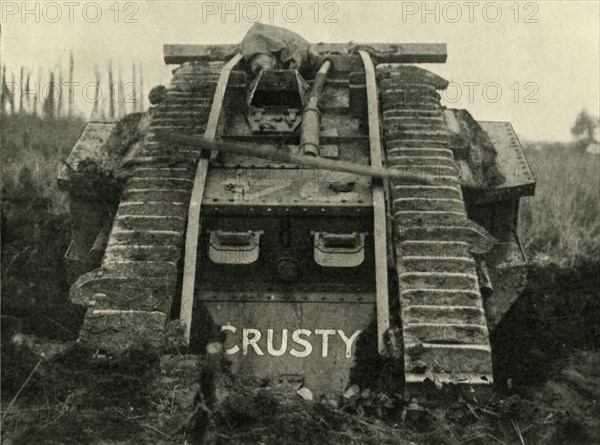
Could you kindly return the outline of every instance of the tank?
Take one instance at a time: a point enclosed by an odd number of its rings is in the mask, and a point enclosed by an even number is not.
[[[89,122],[70,155],[58,183],[70,194],[73,237],[67,256],[77,277],[70,291],[71,301],[88,307],[79,340],[109,354],[133,347],[181,345],[191,353],[202,353],[208,343],[220,341],[235,373],[262,377],[266,381],[307,387],[316,393],[341,392],[347,387],[361,348],[398,362],[402,369],[405,389],[419,388],[427,382],[484,387],[493,383],[492,354],[489,335],[526,285],[527,261],[517,234],[520,198],[534,194],[535,180],[510,122],[478,122],[466,111],[443,107],[440,96],[449,82],[419,65],[446,62],[445,44],[311,44],[298,35],[279,28],[256,24],[239,45],[164,45],[164,62],[176,65],[170,85],[152,90],[150,111],[110,123]]]

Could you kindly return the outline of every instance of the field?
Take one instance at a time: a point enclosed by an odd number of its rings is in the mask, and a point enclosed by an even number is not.
[[[82,119],[44,119],[29,115],[11,115],[1,117],[2,153],[2,314],[17,317],[24,330],[33,334],[64,339],[76,337],[78,318],[72,315],[81,312],[78,308],[66,304],[69,285],[63,257],[70,240],[67,196],[57,188],[56,175],[85,125]]]
[[[582,152],[566,144],[550,144],[540,147],[535,143],[536,149],[529,148],[526,153],[538,182],[535,197],[525,200],[521,210],[520,234],[529,257],[536,262],[557,264],[571,267],[579,261],[600,260],[600,228],[599,219],[600,203],[599,199],[600,181],[600,156]]]
[[[259,404],[265,415],[283,423],[305,421],[318,432],[314,443],[346,443],[339,429],[360,427],[369,434],[397,434],[415,443],[478,444],[593,443],[600,439],[599,408],[592,402],[600,396],[598,374],[600,335],[600,280],[597,273],[600,268],[600,156],[583,153],[572,144],[526,144],[526,153],[534,169],[538,184],[535,197],[526,199],[521,207],[520,235],[531,262],[529,285],[524,293],[493,334],[497,388],[498,394],[483,407],[468,406],[467,420],[435,417],[408,418],[398,426],[398,404],[380,403],[380,399],[366,397],[364,401],[353,406],[307,408],[304,401],[284,401],[273,395],[269,406],[285,406],[278,411]],[[77,118],[45,118],[19,114],[3,116],[0,125],[2,144],[2,413],[4,433],[27,431],[19,443],[42,443],[46,434],[60,436],[76,430],[72,414],[78,410],[77,390],[62,385],[55,371],[31,372],[42,362],[23,342],[13,343],[11,336],[17,331],[30,341],[58,345],[76,338],[83,311],[68,302],[68,276],[63,259],[70,238],[67,198],[57,187],[54,177],[83,128],[84,122]],[[242,409],[232,401],[227,407],[233,414],[232,419],[216,418],[234,435],[250,429],[258,431],[270,425],[259,417],[236,419]],[[40,403],[39,397],[47,397],[41,421],[36,426],[22,418],[29,404]],[[273,443],[299,443],[311,436],[310,431],[294,429]],[[237,401],[242,407],[262,402],[265,396],[247,391]],[[292,409],[308,413],[302,416],[290,415]],[[6,410],[10,401],[16,401],[7,415]],[[326,418],[332,425],[321,425]],[[120,382],[102,381],[104,385]]]

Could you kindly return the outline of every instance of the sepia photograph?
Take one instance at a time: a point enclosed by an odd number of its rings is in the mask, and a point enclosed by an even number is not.
[[[210,1],[197,0],[0,1],[1,331],[0,445],[595,445],[600,437],[600,0],[476,1]]]

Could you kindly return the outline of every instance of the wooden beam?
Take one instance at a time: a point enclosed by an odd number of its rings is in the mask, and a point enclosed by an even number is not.
[[[212,61],[225,60],[237,54],[238,44],[208,45],[186,44],[165,44],[163,47],[164,60],[166,64],[180,64],[192,61]]]
[[[387,223],[383,185],[374,182],[372,186],[374,219],[374,243],[376,286],[376,303],[378,350],[380,354],[386,354],[385,335],[390,326],[388,282],[387,247]],[[370,56],[366,51],[360,50],[359,53],[363,61],[365,69],[367,96],[371,167],[382,168],[382,162],[381,131],[379,123],[379,110],[377,94],[377,89],[374,66]]]
[[[325,56],[330,53],[351,57],[356,55],[357,50],[364,50],[379,63],[445,63],[447,58],[447,48],[445,43],[378,43],[362,44],[340,43],[318,43],[310,46],[310,51]],[[236,54],[238,50],[238,44],[207,45],[191,44],[164,44],[164,60],[166,64],[180,64],[192,61],[210,61],[225,60]]]
[[[194,295],[198,241],[200,229],[200,210],[208,171],[209,159],[201,158],[198,163],[192,190],[188,215],[188,220],[185,241],[184,267],[180,311],[180,320],[184,328],[184,335],[188,346],[190,339]],[[231,70],[243,57],[238,53],[223,67],[214,96],[204,136],[205,139],[211,141],[215,139],[224,96]]]
[[[320,43],[311,46],[311,50],[320,54],[325,54],[329,52],[345,55],[352,55],[363,50],[379,63],[445,63],[447,59],[447,47],[445,43],[360,43],[356,44],[344,43]]]

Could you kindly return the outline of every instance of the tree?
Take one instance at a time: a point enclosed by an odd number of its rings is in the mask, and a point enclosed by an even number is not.
[[[58,83],[55,85],[57,93],[56,102],[57,102],[55,108],[57,117],[62,117],[63,115],[63,93],[62,95],[63,77],[62,68],[60,65],[59,68]]]
[[[12,92],[11,90],[8,97],[11,111],[11,114],[15,114],[15,98],[16,94],[15,81],[15,76],[13,72],[11,75]]]
[[[44,104],[43,99],[43,90],[44,86],[43,79],[42,69],[43,68],[39,67],[38,72],[37,78],[38,78],[37,84],[35,90],[34,102],[33,107],[34,105],[34,110],[33,114],[37,116],[39,112],[43,115]],[[38,89],[37,85],[41,86]]]
[[[1,106],[1,110],[2,114],[6,113],[7,111],[8,95],[9,95],[8,86],[6,82],[6,66],[4,65],[2,66],[1,75],[2,79],[1,83],[2,83],[1,87],[0,96]]]
[[[69,64],[69,82],[68,113],[68,117],[72,117],[73,115],[74,96],[73,85],[74,62],[73,52],[71,49],[70,53]]]
[[[108,69],[109,94],[109,116],[110,120],[114,120],[115,116],[115,87],[113,79],[112,60],[109,64]]]
[[[98,120],[104,120],[104,117],[100,117],[99,107],[101,99],[101,78],[100,73],[97,67],[95,67],[95,95],[93,103],[93,107],[91,115],[91,121]],[[104,115],[104,109],[103,112]]]
[[[118,75],[117,93],[118,111],[118,117],[119,119],[125,115],[126,113],[125,96],[123,80],[122,79],[121,69],[119,66]]]
[[[56,106],[55,102],[57,99],[57,92],[54,74],[52,71],[49,75],[48,94],[44,99],[43,112],[44,116],[48,118],[54,118],[56,115]]]
[[[19,88],[20,92],[19,99],[19,114],[23,114],[24,110],[24,96],[23,92],[24,82],[24,68],[22,65],[20,69]]]
[[[143,112],[145,111],[144,106],[144,82],[143,75],[142,66],[140,63],[139,68],[139,78],[140,88],[139,99],[140,101],[139,106],[139,110]]]
[[[27,73],[26,82],[25,91],[27,91],[26,98],[26,106],[27,110],[30,110],[30,103],[31,101],[29,96],[30,86],[30,77],[31,73],[29,72]]]
[[[598,126],[597,118],[592,117],[585,109],[580,112],[575,121],[575,123],[570,132],[583,144],[587,145],[595,141],[595,130]]]
[[[132,73],[133,95],[133,112],[137,112],[139,107],[138,96],[137,85],[136,66],[134,61],[132,64]]]

